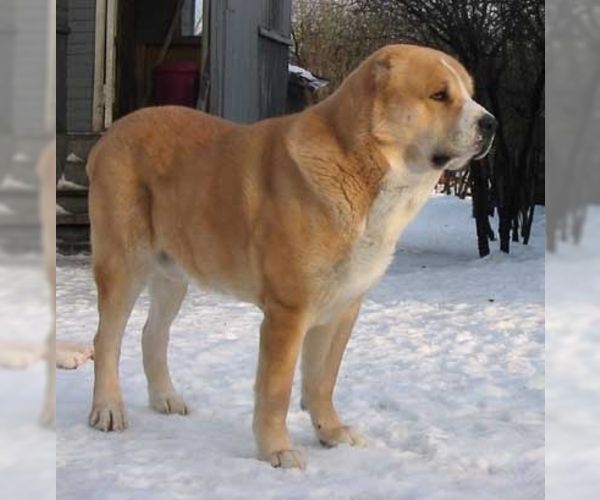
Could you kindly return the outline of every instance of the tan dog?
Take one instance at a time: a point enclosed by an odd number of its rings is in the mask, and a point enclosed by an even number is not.
[[[285,424],[296,360],[302,350],[302,405],[309,411],[318,439],[327,446],[343,443],[362,445],[365,439],[341,422],[331,400],[342,356],[363,298],[383,274],[393,256],[397,238],[426,201],[444,168],[457,169],[489,151],[496,124],[494,118],[472,99],[472,80],[458,61],[440,52],[415,46],[396,45],[380,49],[351,74],[338,91],[323,102],[299,114],[267,120],[251,125],[238,125],[193,110],[176,107],[147,108],[120,119],[92,150],[88,166],[94,273],[98,289],[99,325],[95,341],[95,386],[89,424],[103,431],[125,429],[127,421],[117,373],[122,335],[134,301],[148,283],[152,306],[143,332],[142,349],[151,407],[159,412],[186,414],[189,410],[172,385],[166,360],[169,328],[180,307],[190,279],[257,305],[263,311],[253,427],[260,457],[277,467],[304,467],[303,455],[292,446]]]

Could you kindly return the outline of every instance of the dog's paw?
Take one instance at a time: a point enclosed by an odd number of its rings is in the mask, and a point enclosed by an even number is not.
[[[77,348],[70,344],[64,346],[59,343],[58,342],[56,352],[56,367],[62,369],[76,369],[93,357],[93,349],[88,346],[76,346]]]
[[[45,405],[39,420],[40,425],[49,429],[56,429],[56,405],[55,401],[48,401]]]
[[[150,394],[149,401],[150,399],[150,407],[155,411],[162,414],[171,414],[188,415],[191,411],[190,409],[183,399],[175,392],[169,392],[171,393]]]
[[[343,426],[335,429],[318,429],[317,432],[318,438],[321,444],[326,447],[334,447],[340,444],[347,444],[358,447],[364,447],[368,446],[368,441],[356,430],[349,426]]]
[[[126,429],[128,424],[124,404],[121,402],[105,402],[101,403],[94,403],[88,419],[89,425],[94,428],[105,432],[112,431],[122,431]]]
[[[304,455],[301,451],[297,450],[282,450],[271,454],[270,461],[271,465],[276,468],[297,468],[302,470],[306,468],[306,463]]]

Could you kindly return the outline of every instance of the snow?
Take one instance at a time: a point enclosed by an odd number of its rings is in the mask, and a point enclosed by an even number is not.
[[[45,367],[42,362],[24,371],[0,370],[0,481],[2,498],[20,500],[49,500],[55,498],[56,470],[56,437],[54,433],[39,426],[37,420],[41,412],[45,390]],[[0,255],[0,341],[18,341],[42,346],[49,329],[50,314],[48,304],[48,294],[39,257],[28,256],[16,258]]]
[[[67,162],[80,163],[85,163],[85,160],[77,155],[73,152],[72,152],[68,154],[66,160]]]
[[[17,163],[26,163],[30,161],[31,161],[28,155],[22,152],[18,152],[13,155],[13,156],[12,160]]]
[[[328,81],[324,79],[316,77],[313,73],[299,66],[291,64],[288,64],[288,71],[296,76],[301,79],[307,82],[308,86],[313,90],[317,90],[322,88],[328,85]]]
[[[595,499],[598,495],[597,473],[600,461],[600,401],[598,397],[600,386],[600,338],[598,330],[600,315],[598,300],[600,293],[600,207],[596,206],[589,209],[583,240],[579,246],[563,244],[556,255],[548,256],[546,263],[546,280],[548,376],[548,388],[546,393],[547,431],[548,452],[546,457],[547,471],[548,500],[561,500],[565,498],[575,498],[579,500]]]
[[[260,314],[257,308],[193,288],[172,328],[169,358],[175,385],[194,411],[187,417],[157,415],[148,408],[139,344],[148,300],[144,294],[133,313],[124,340],[120,372],[130,426],[123,434],[103,434],[86,426],[91,396],[94,369],[91,363],[74,372],[58,372],[57,496],[62,499],[253,499],[425,499],[429,500],[544,499],[544,211],[538,210],[531,246],[515,245],[509,256],[497,252],[485,259],[478,259],[470,203],[453,197],[434,196],[402,238],[389,271],[367,299],[345,355],[336,392],[336,404],[344,419],[358,428],[370,440],[370,447],[323,449],[314,437],[308,415],[299,409],[299,380],[296,376],[288,421],[291,437],[306,452],[307,470],[276,470],[256,460],[251,424]],[[95,292],[87,257],[58,258],[57,329],[60,339],[91,342],[97,322]]]
[[[59,215],[67,215],[71,213],[58,204],[56,204],[56,214]]]
[[[83,190],[88,189],[85,187],[73,182],[66,179],[63,172],[57,183],[57,190],[69,190],[67,189],[76,190]]]
[[[0,215],[13,215],[15,214],[14,210],[13,210],[7,206],[1,203],[0,204]]]
[[[9,174],[0,182],[0,189],[14,190],[25,191],[31,191],[36,189],[36,187],[20,180],[15,178]]]

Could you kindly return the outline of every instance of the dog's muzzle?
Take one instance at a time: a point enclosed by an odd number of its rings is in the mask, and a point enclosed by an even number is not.
[[[476,161],[484,157],[490,152],[498,125],[498,123],[495,117],[489,113],[485,113],[478,121],[477,125],[479,130],[480,142],[479,152],[475,157]]]
[[[486,113],[479,119],[478,124],[479,130],[483,137],[493,137],[497,129],[498,123],[496,119],[492,114]]]

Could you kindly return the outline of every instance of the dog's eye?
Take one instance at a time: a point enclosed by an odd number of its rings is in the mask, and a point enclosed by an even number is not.
[[[449,97],[447,90],[444,90],[437,92],[430,96],[430,98],[436,101],[443,102],[444,102],[448,101]]]

